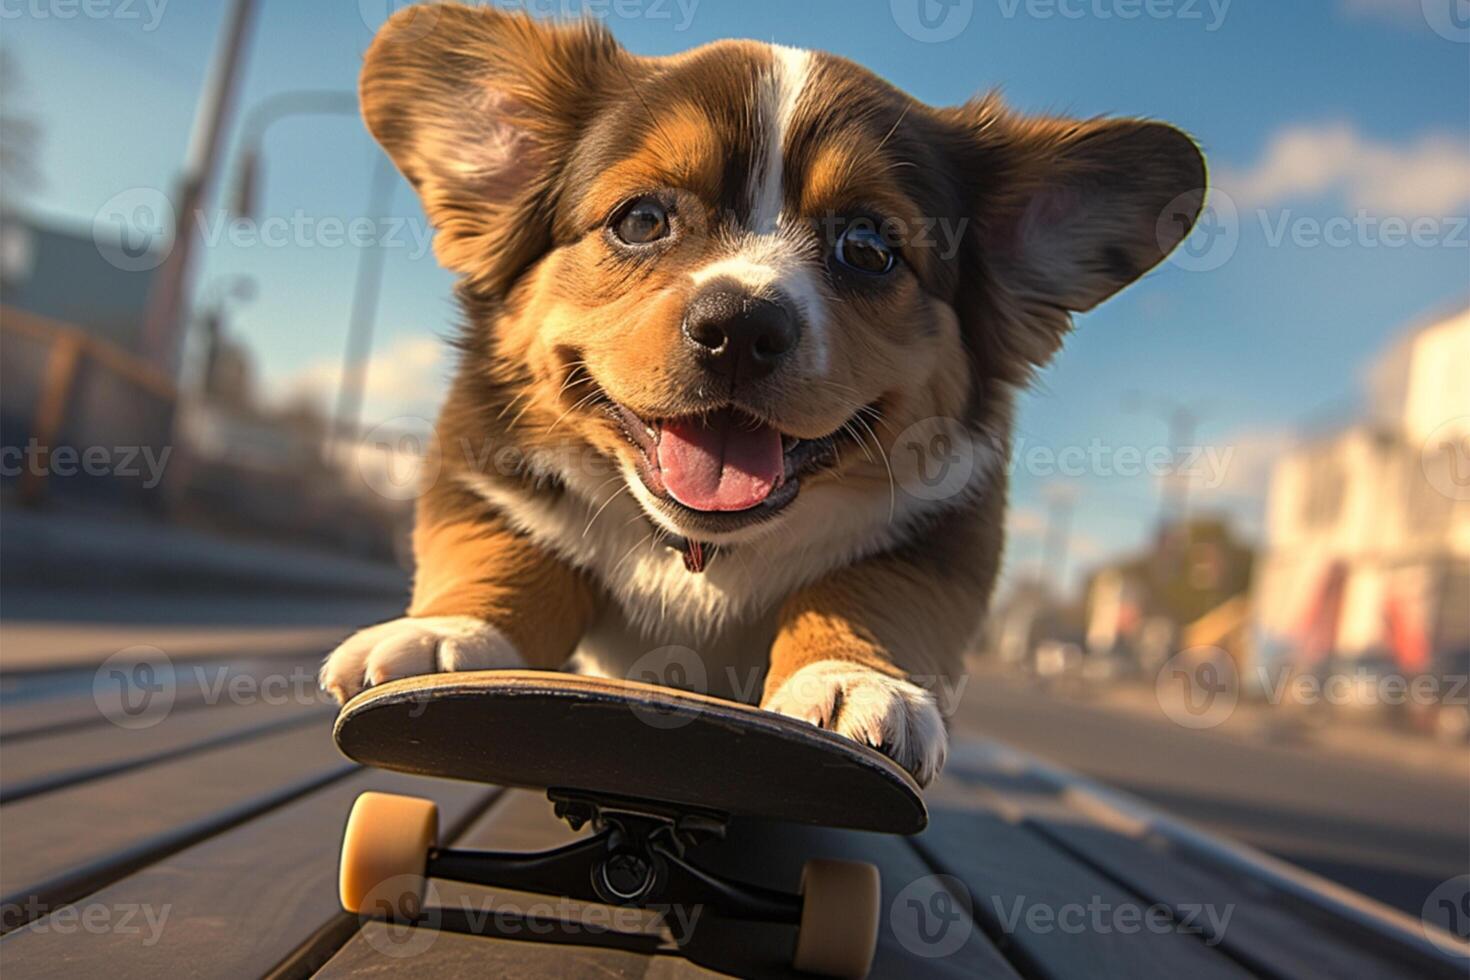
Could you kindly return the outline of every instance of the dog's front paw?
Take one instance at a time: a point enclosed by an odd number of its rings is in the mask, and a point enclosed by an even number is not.
[[[947,751],[947,734],[933,694],[908,681],[895,678],[852,662],[830,660],[813,663],[797,671],[769,696],[763,707],[839,733],[882,751],[910,772],[921,785],[927,785],[942,768]]]
[[[438,672],[523,667],[525,663],[511,642],[494,626],[470,615],[435,617],[405,617],[366,628],[346,640],[328,656],[319,673],[320,687],[343,703],[365,687],[403,677]]]

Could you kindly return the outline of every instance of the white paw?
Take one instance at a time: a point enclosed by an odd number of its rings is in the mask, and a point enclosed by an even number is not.
[[[398,678],[437,672],[524,667],[525,663],[511,642],[496,628],[473,616],[449,616],[441,617],[405,617],[366,628],[344,641],[329,655],[318,673],[321,688],[343,703],[364,688]]]
[[[927,785],[942,768],[947,752],[947,733],[933,695],[919,686],[851,662],[830,660],[814,663],[795,672],[769,699],[763,707],[832,730],[883,752],[914,775],[920,785]]]

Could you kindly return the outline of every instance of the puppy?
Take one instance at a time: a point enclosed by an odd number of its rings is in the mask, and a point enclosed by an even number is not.
[[[413,533],[417,568],[408,615],[352,636],[327,658],[320,680],[339,700],[393,678],[428,672],[527,666],[652,679],[751,701],[882,749],[926,784],[944,764],[946,714],[962,682],[962,655],[983,617],[1000,560],[1014,397],[1060,347],[1075,311],[1089,310],[1153,267],[1190,231],[1204,198],[1205,166],[1192,140],[1153,121],[1021,118],[993,97],[932,109],[841,57],[745,41],[720,42],[669,58],[633,57],[597,24],[555,25],[491,9],[440,5],[403,9],[383,28],[366,55],[360,94],[368,127],[416,190],[436,230],[436,256],[459,276],[464,331]]]

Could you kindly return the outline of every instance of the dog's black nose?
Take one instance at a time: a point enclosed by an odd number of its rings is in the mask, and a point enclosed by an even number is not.
[[[716,281],[704,287],[689,305],[682,329],[697,358],[714,370],[740,380],[751,380],[769,374],[798,343],[800,330],[797,314],[787,302],[754,296],[747,287],[732,282]]]

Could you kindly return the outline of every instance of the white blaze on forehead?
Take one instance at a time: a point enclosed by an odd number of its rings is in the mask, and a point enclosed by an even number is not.
[[[757,121],[761,128],[761,151],[753,162],[748,192],[751,209],[745,224],[751,230],[737,239],[728,255],[692,273],[696,287],[716,278],[731,279],[761,296],[780,294],[797,305],[804,317],[804,346],[808,370],[818,374],[826,373],[828,360],[822,292],[800,236],[784,232],[785,169],[784,158],[785,147],[801,98],[810,77],[813,56],[809,51],[772,45],[772,63],[757,87]]]
[[[751,175],[750,198],[751,204],[750,227],[758,234],[770,233],[779,226],[784,198],[784,156],[785,144],[800,100],[810,77],[812,58],[811,52],[783,46],[772,46],[772,63],[759,88],[759,122],[763,130],[764,154],[757,162]]]

